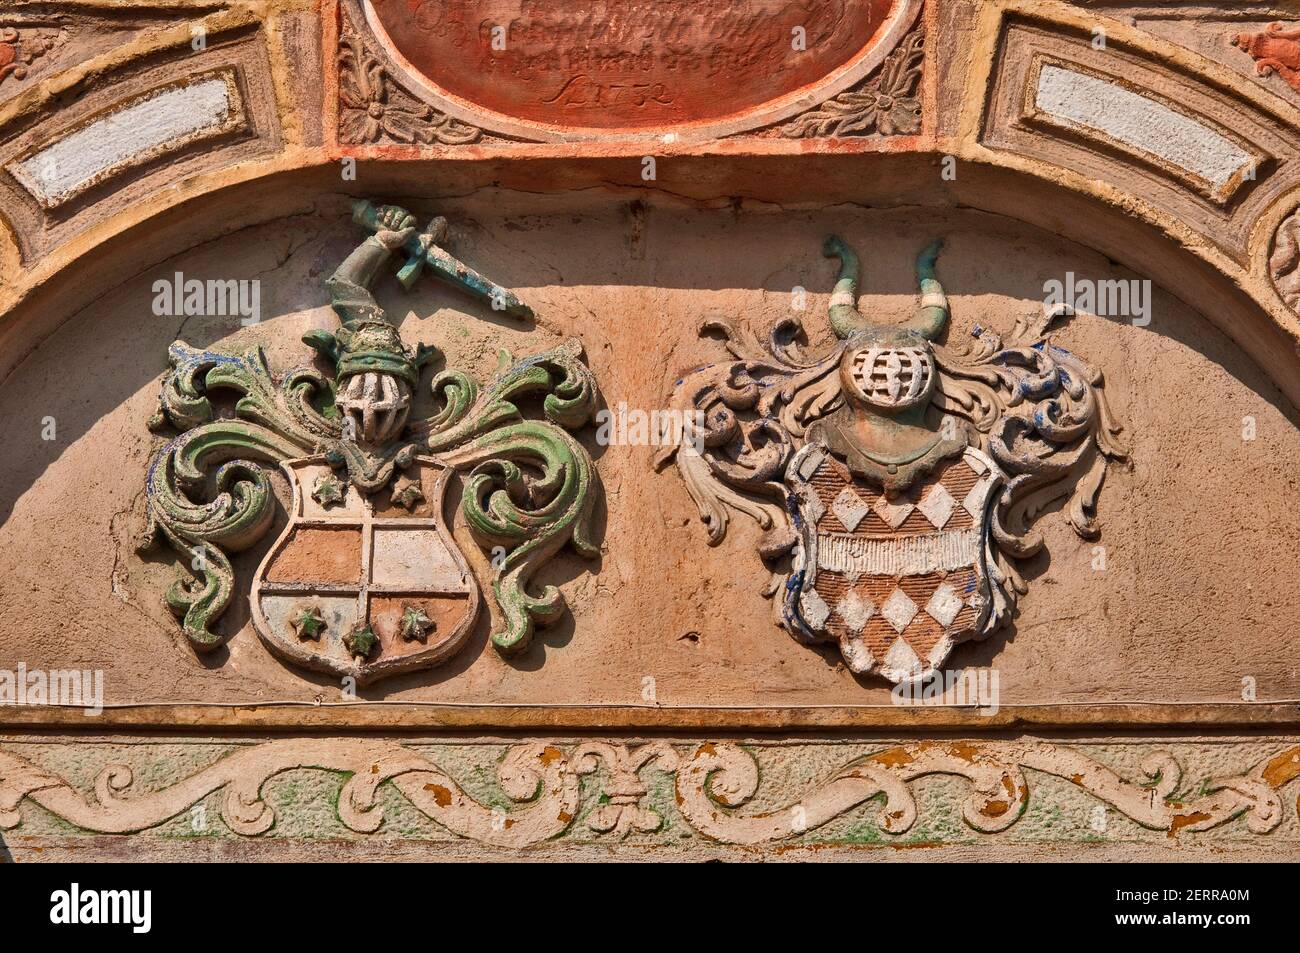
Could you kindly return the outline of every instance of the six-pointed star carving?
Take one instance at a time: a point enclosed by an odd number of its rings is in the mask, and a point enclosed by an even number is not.
[[[436,623],[427,616],[423,609],[417,606],[408,605],[403,607],[403,613],[399,625],[402,636],[409,641],[419,640],[425,642],[430,631],[436,630]]]
[[[349,653],[356,658],[363,660],[369,657],[378,643],[378,637],[367,622],[358,622],[344,635],[342,640]]]
[[[328,626],[318,606],[303,606],[298,609],[290,620],[291,625],[299,639],[319,639],[320,633]]]
[[[412,512],[416,505],[425,498],[419,478],[406,474],[401,474],[394,483],[391,494],[391,500],[395,505],[399,505]]]
[[[311,495],[321,506],[325,507],[342,502],[346,491],[346,486],[332,473],[325,473],[316,479]]]

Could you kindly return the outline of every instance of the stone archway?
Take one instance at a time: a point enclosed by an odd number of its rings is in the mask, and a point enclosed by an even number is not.
[[[76,849],[92,833],[131,833],[131,850],[166,857],[193,807],[215,797],[221,835],[256,856],[310,856],[307,839],[326,832],[365,853],[589,855],[610,845],[710,857],[755,847],[873,857],[876,845],[973,838],[991,857],[1033,856],[1086,840],[1145,856],[1296,850],[1296,817],[1280,790],[1295,779],[1294,568],[1275,556],[1297,532],[1291,463],[1300,449],[1300,318],[1294,310],[1299,101],[1283,75],[1258,76],[1250,26],[1200,10],[1157,15],[1141,3],[1104,12],[1058,3],[811,3],[819,66],[754,87],[688,69],[772,48],[760,12],[711,46],[688,6],[664,3],[659,28],[680,37],[608,68],[651,76],[595,83],[589,61],[548,61],[529,45],[580,27],[554,5],[478,4],[517,31],[479,77],[440,76],[421,56],[460,36],[457,23],[389,19],[397,5],[194,2],[183,16],[98,2],[18,4],[0,80],[0,410],[14,452],[0,469],[0,546],[7,556],[0,671],[47,672],[45,700],[1,710],[0,825],[13,852]],[[836,306],[890,335],[919,309],[943,310],[943,327],[905,342],[872,338],[859,370],[904,351],[938,379],[935,409],[969,427],[976,464],[1004,468],[1038,495],[1008,506],[1000,562],[982,535],[969,588],[988,592],[946,612],[939,592],[892,570],[890,587],[859,591],[857,634],[885,618],[899,634],[929,611],[936,639],[953,637],[944,670],[960,674],[916,698],[859,663],[826,588],[824,619],[790,592],[832,501],[798,518],[815,528],[780,538],[794,452],[817,442],[811,424],[852,405],[834,371],[862,340],[827,324]],[[429,419],[401,489],[345,455],[347,407],[335,413],[352,339],[339,325],[370,306],[396,334],[354,348],[359,372],[413,375],[411,420]],[[946,470],[902,488],[916,499],[858,494],[832,532],[855,560],[962,502]],[[293,547],[294,533],[426,533],[367,552],[363,582],[343,593],[337,541]],[[701,412],[710,439],[684,460],[644,427],[651,414]],[[483,608],[438,615],[445,580],[390,574],[436,563],[428,537],[448,548],[441,563]],[[357,200],[402,206],[416,230],[361,266],[377,220]],[[101,678],[103,708],[49,702],[54,673]],[[355,598],[385,660],[354,634],[339,659],[323,659]],[[1037,483],[1039,460],[1079,452],[1060,494]],[[861,262],[853,296],[822,241],[830,232]],[[136,552],[150,512],[169,550]],[[934,277],[913,261],[931,238],[944,238]],[[1042,320],[1052,282],[1072,290],[1053,323]],[[235,446],[266,465],[220,475]],[[535,313],[526,321],[491,305],[515,294]],[[586,98],[620,91],[597,122]],[[366,617],[367,585],[394,604]],[[986,509],[970,512],[970,532],[989,534]],[[216,399],[223,386],[252,395],[247,405]],[[870,464],[838,477],[852,494]],[[316,601],[279,612],[277,593]]]

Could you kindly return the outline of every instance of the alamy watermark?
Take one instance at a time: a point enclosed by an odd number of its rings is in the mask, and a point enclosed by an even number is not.
[[[924,677],[896,684],[891,691],[891,700],[895,705],[921,706],[975,707],[982,716],[994,716],[1000,708],[1000,678],[997,668],[970,668],[958,670],[935,671]]]
[[[690,447],[697,454],[703,454],[706,428],[704,411],[697,410],[665,409],[646,410],[630,407],[621,400],[614,409],[602,408],[597,413],[595,419],[597,425],[596,442],[602,446],[673,446]]]
[[[152,286],[154,297],[152,309],[155,316],[182,317],[204,316],[209,317],[238,316],[242,325],[246,326],[258,323],[261,319],[260,294],[260,279],[186,279],[182,272],[176,272],[172,278],[157,279]]]
[[[152,891],[147,889],[119,890],[103,890],[83,889],[74,881],[68,890],[57,890],[51,893],[50,923],[58,925],[94,925],[117,924],[130,925],[135,934],[149,933],[151,929]]]
[[[25,663],[20,662],[15,670],[0,669],[0,706],[40,706],[51,705],[82,708],[86,716],[97,716],[103,712],[103,670],[55,669],[28,669]]]
[[[1152,283],[1146,279],[1110,279],[1098,280],[1076,277],[1074,271],[1068,271],[1064,281],[1054,278],[1044,282],[1043,289],[1045,310],[1050,314],[1064,310],[1104,317],[1128,318],[1133,326],[1144,327],[1151,323]]]

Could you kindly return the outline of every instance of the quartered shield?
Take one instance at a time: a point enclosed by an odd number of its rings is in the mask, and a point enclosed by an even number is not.
[[[897,683],[927,676],[944,662],[955,644],[980,634],[992,604],[986,549],[990,507],[1002,476],[993,461],[975,447],[945,461],[903,493],[890,498],[819,445],[811,443],[794,456],[785,476],[801,537],[784,605],[785,624],[808,641],[836,641],[853,672],[876,672]]]
[[[294,494],[289,522],[260,565],[251,590],[252,621],[261,638],[278,656],[313,669],[353,677],[361,684],[394,674],[433,666],[451,656],[466,640],[479,610],[479,589],[443,518],[443,501],[451,470],[429,456],[418,456],[393,485],[366,496],[333,471],[323,456],[287,460],[283,465]]]

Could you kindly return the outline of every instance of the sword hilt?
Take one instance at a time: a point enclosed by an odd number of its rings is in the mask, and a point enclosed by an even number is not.
[[[410,290],[423,270],[427,248],[434,243],[432,233],[441,217],[436,217],[424,233],[417,234],[402,247],[408,258],[398,272],[398,279],[405,289]],[[353,218],[355,222],[376,233],[384,229],[384,225],[379,220],[379,208],[373,203],[367,200],[358,200],[353,203]],[[445,238],[445,219],[441,219],[443,225],[442,234]],[[413,241],[418,243],[418,248],[411,248]]]

